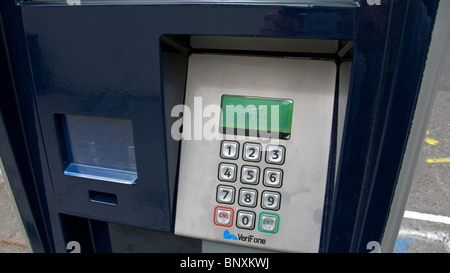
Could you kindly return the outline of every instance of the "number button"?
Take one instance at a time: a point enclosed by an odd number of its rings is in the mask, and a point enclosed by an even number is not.
[[[234,202],[235,189],[234,187],[219,185],[217,189],[217,202],[227,204],[233,204]]]
[[[268,145],[266,150],[266,162],[272,164],[278,164],[280,165],[284,163],[285,153],[285,148],[282,146],[280,146]]]
[[[257,191],[253,189],[242,188],[240,189],[239,200],[239,205],[249,207],[255,207],[257,203]]]
[[[255,224],[255,220],[256,216],[255,213],[248,211],[244,211],[240,210],[242,211],[238,211],[237,217],[236,224],[237,227],[243,229],[248,229],[250,230],[254,228]]]
[[[237,166],[234,164],[224,163],[220,163],[219,168],[219,180],[230,182],[234,182],[236,179]]]
[[[238,142],[230,141],[222,141],[221,148],[221,157],[225,159],[237,159],[239,154],[239,144]]]
[[[244,166],[242,167],[241,176],[241,182],[245,184],[251,184],[255,185],[259,183],[259,168],[255,166]]]
[[[261,145],[256,143],[246,143],[244,144],[243,155],[243,159],[247,161],[258,162],[261,160]]]
[[[268,168],[266,170],[265,168],[264,179],[263,185],[270,187],[274,187],[278,188],[281,187],[282,183],[282,179],[283,173],[281,169],[276,169]]]
[[[262,200],[261,204],[262,208],[272,210],[277,210],[280,208],[280,204],[281,196],[278,192],[264,191],[262,195]]]

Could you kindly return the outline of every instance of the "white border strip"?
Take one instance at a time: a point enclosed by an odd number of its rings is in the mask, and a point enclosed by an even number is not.
[[[450,225],[450,217],[445,216],[422,213],[410,211],[405,211],[404,216],[406,218],[414,219],[418,220],[422,220],[432,222],[448,224]]]

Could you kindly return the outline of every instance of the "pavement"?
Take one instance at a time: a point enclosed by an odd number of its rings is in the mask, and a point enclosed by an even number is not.
[[[26,242],[26,238],[23,231],[22,224],[18,215],[16,207],[15,209],[15,204],[8,186],[6,178],[2,175],[0,170],[0,253],[23,253],[32,251],[28,247]]]
[[[405,213],[395,247],[394,252],[399,253],[450,253],[450,117],[450,47],[449,47],[436,98],[428,128],[428,133],[423,146]],[[31,251],[28,247],[21,223],[7,184],[6,178],[0,172],[0,253],[22,253]]]
[[[430,120],[426,137],[424,141],[407,205],[394,252],[421,253],[450,253],[450,46],[449,46]]]

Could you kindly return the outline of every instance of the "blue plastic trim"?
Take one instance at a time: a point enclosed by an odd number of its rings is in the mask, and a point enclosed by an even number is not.
[[[66,169],[63,174],[67,175],[77,177],[97,180],[110,182],[128,184],[132,184],[136,183],[138,177],[137,172],[125,171],[121,170],[98,167],[71,163]]]

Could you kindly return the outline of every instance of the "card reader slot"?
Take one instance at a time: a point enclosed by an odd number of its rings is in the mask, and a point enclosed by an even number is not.
[[[113,206],[117,205],[117,196],[114,194],[107,193],[94,191],[89,191],[89,197],[91,202],[108,205],[113,205]]]

